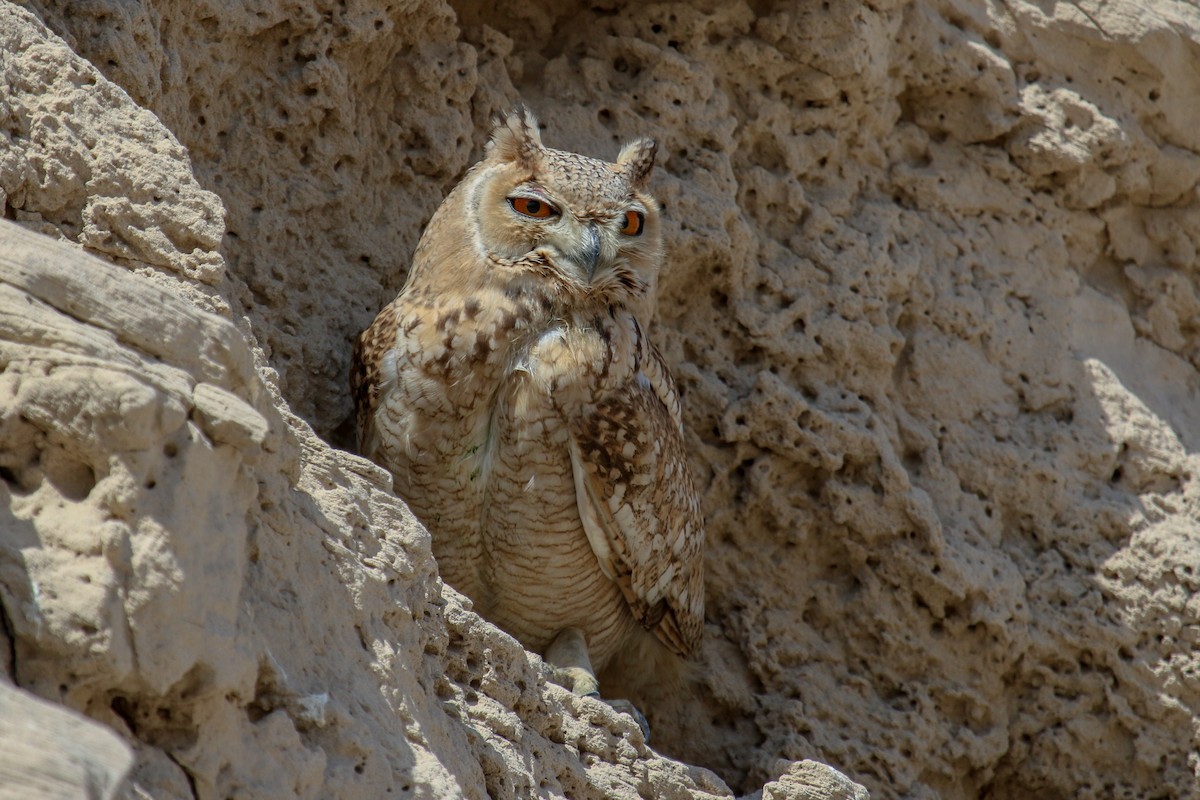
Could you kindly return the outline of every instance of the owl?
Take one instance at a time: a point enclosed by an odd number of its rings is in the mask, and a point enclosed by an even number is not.
[[[544,658],[556,680],[579,694],[598,694],[600,677],[696,657],[703,621],[702,520],[685,453],[680,403],[674,383],[645,329],[663,253],[659,203],[646,190],[657,148],[646,138],[624,146],[614,164],[543,146],[535,116],[521,107],[495,124],[484,155],[440,205],[418,243],[404,289],[356,341],[351,377],[361,453],[391,471],[397,492],[429,530],[442,579],[470,598],[478,612]]]

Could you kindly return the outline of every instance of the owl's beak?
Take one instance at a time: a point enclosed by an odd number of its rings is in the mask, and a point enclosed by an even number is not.
[[[594,223],[589,223],[585,229],[585,242],[581,254],[583,265],[587,268],[589,282],[594,276],[599,262],[601,251],[601,240],[598,226]]]

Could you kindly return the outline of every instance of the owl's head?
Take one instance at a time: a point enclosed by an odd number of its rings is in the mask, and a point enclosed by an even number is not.
[[[646,190],[656,150],[655,142],[644,138],[624,146],[614,163],[547,148],[542,144],[537,121],[530,111],[521,106],[497,123],[466,200],[476,221],[476,246],[501,263],[535,265],[555,281],[600,302],[642,306],[652,293],[661,259],[660,206]]]

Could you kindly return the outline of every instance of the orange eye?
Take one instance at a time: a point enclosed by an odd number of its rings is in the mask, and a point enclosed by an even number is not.
[[[620,233],[631,236],[637,236],[641,234],[644,226],[644,216],[641,212],[633,211],[627,211],[625,214],[625,224]]]
[[[540,200],[522,197],[509,198],[509,202],[514,210],[523,215],[535,218],[542,219],[548,218],[556,213],[554,207],[548,203]]]

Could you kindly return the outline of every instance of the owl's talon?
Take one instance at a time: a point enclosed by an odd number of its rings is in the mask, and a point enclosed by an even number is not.
[[[599,695],[599,684],[594,674],[588,653],[585,635],[577,628],[567,628],[561,631],[545,652],[544,660],[551,668],[551,680],[576,694],[584,696]]]
[[[577,695],[600,698],[598,680],[589,672],[579,668],[567,668],[559,667],[553,664],[547,663],[550,681],[564,688]]]

